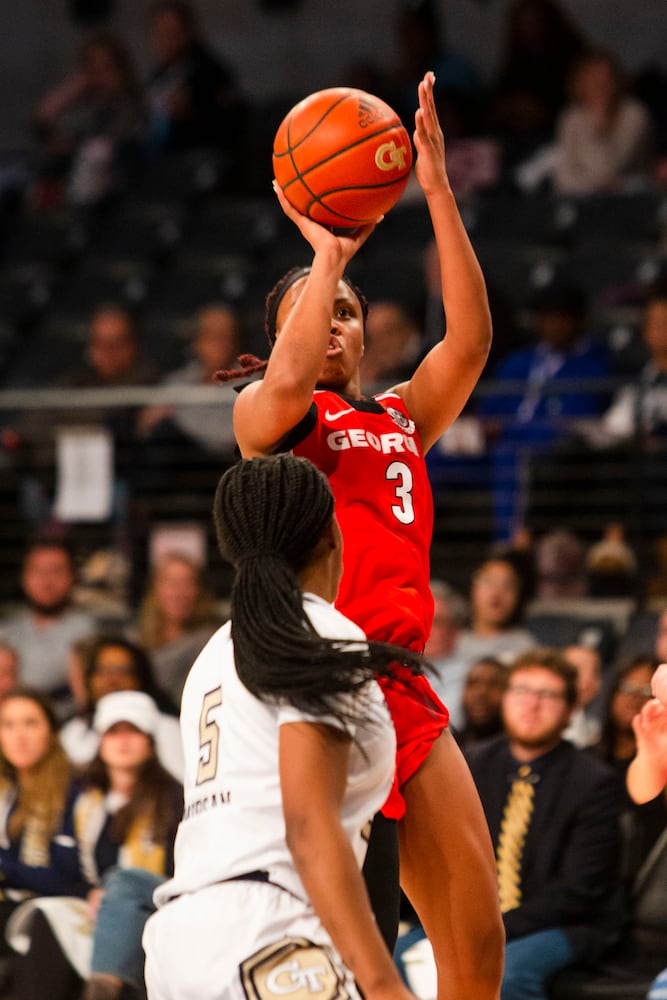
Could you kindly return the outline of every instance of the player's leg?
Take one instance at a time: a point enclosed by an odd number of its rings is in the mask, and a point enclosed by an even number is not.
[[[495,861],[485,816],[469,769],[450,732],[446,730],[434,742],[428,755],[416,772],[402,787],[407,812],[399,824],[401,884],[416,911],[432,945],[438,971],[438,1000],[497,1000],[501,985],[504,953],[504,931],[498,903]]]

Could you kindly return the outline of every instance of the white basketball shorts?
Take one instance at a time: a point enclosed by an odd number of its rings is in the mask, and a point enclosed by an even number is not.
[[[346,969],[312,908],[286,891],[269,883],[250,881],[229,881],[171,900],[150,917],[144,930],[143,943],[146,954],[145,974],[149,1000],[361,1000],[351,973]]]

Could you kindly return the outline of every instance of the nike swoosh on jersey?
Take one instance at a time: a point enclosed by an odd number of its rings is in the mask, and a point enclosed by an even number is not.
[[[343,410],[332,413],[327,409],[324,415],[326,420],[334,421],[345,415],[349,413],[355,412],[355,408],[351,407]]]

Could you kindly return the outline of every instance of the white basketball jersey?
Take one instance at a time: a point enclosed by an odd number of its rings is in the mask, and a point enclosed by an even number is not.
[[[270,879],[301,898],[307,898],[286,843],[278,764],[279,728],[283,723],[307,720],[340,725],[334,718],[310,717],[290,706],[263,702],[250,693],[239,680],[235,667],[229,622],[215,633],[197,658],[189,674],[182,697],[181,730],[185,761],[184,813],[175,842],[175,876],[157,890],[155,899],[158,906],[175,896],[194,891],[232,877],[259,870],[268,871]],[[357,715],[372,720],[372,725],[358,725],[353,733],[348,778],[341,819],[361,868],[367,846],[362,831],[387,798],[392,782],[395,764],[395,734],[380,688],[373,680],[354,698]],[[321,598],[304,594],[304,607],[317,633],[326,637],[364,641],[364,633]]]

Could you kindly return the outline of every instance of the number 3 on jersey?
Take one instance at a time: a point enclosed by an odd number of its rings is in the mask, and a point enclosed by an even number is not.
[[[217,723],[210,718],[211,711],[222,704],[222,689],[218,687],[206,693],[203,700],[199,723],[200,753],[197,777],[197,786],[215,777],[217,769],[220,731]]]
[[[387,467],[385,476],[388,481],[397,481],[394,490],[398,503],[391,506],[391,511],[401,524],[411,524],[414,520],[414,510],[412,494],[413,484],[413,477],[410,469],[404,462],[394,461]]]

